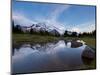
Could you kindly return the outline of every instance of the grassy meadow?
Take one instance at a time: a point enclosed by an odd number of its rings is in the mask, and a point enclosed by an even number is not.
[[[56,41],[60,39],[60,38],[53,36],[45,36],[47,35],[44,36],[40,35],[26,34],[13,34],[12,36],[14,37],[12,38],[14,43],[26,42],[24,43],[28,42],[39,43],[43,43]]]
[[[94,49],[95,51],[96,47],[96,38],[94,37],[89,37],[85,36],[83,37],[66,37],[63,39],[68,40],[75,40],[73,39],[83,40],[86,44],[87,45]]]
[[[85,41],[87,45],[93,48],[94,50],[96,47],[96,41],[95,37],[79,37],[81,38],[75,37],[62,37],[64,38],[60,37],[52,36],[48,36],[44,35],[46,36],[41,35],[37,35],[27,34],[12,34],[13,39],[12,37],[13,41],[13,43],[18,43],[23,42],[27,43],[25,42],[33,43],[31,42],[36,43],[44,43],[56,41],[61,40],[59,39],[70,40],[77,39]]]

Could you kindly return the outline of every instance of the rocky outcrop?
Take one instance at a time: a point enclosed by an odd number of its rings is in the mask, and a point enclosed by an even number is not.
[[[76,48],[81,46],[84,45],[80,42],[75,41],[71,41],[71,46],[72,48]]]
[[[58,31],[54,29],[51,31],[50,32],[51,34],[57,36],[59,36],[60,35]]]
[[[82,55],[83,58],[92,59],[96,58],[95,57],[95,51],[91,48],[87,46],[86,47],[83,52]]]

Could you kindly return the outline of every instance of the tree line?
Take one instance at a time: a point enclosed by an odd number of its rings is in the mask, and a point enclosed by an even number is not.
[[[94,30],[91,32],[83,32],[83,33],[71,32],[66,30],[67,31],[65,31],[63,36],[65,37],[69,36],[70,37],[87,37],[85,36],[92,37],[96,37],[96,30]],[[72,33],[70,34],[68,34],[68,32]]]
[[[48,32],[49,31],[44,31],[40,30],[39,32],[34,31],[34,29],[32,27],[29,31],[25,32],[23,31],[20,25],[14,25],[14,21],[12,21],[12,31],[13,33],[17,33],[21,34],[25,33],[38,35],[42,35],[55,36],[61,36],[60,34],[56,34],[54,35]],[[85,37],[86,36],[91,37],[95,37],[96,35],[96,30],[95,30],[91,32],[82,32],[84,33],[71,32],[66,30],[62,36],[64,37]]]
[[[31,27],[29,31],[24,31],[26,32],[23,31],[21,26],[19,25],[14,25],[14,21],[12,21],[12,31],[13,33],[24,34],[29,34],[42,35],[54,36],[58,36],[57,37],[61,35],[59,34],[54,34],[56,35],[49,33],[49,32],[45,30],[46,31],[41,30],[37,32],[38,31],[36,31],[32,28]]]

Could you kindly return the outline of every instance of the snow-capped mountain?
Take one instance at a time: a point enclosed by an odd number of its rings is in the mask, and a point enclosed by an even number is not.
[[[54,25],[48,23],[42,22],[41,23],[37,23],[29,25],[25,25],[25,26],[18,23],[18,24],[15,23],[16,25],[20,25],[21,27],[24,32],[26,31],[30,31],[31,27],[34,31],[38,32],[41,31],[47,31],[53,34],[56,33],[57,34],[61,34],[60,31],[60,29]]]
[[[22,29],[24,32],[29,31],[31,30],[29,29],[32,29],[37,32],[43,31],[47,31],[52,34],[54,35],[57,34],[59,35],[61,33],[59,31],[61,30],[53,25],[43,22],[42,23],[38,23],[26,26],[20,25]]]
[[[39,31],[40,29],[43,30],[51,31],[54,30],[58,31],[60,34],[63,34],[66,28],[65,27],[62,23],[62,25],[59,23],[55,21],[49,20],[50,21],[46,20],[40,21],[42,20],[38,21],[39,20],[34,21],[20,15],[13,15],[13,17],[12,17],[15,25],[20,25],[24,31],[26,28],[28,30],[32,27],[34,30]]]

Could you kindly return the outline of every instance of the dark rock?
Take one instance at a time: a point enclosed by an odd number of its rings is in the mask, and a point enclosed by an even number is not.
[[[54,30],[50,31],[51,34],[57,36],[61,35],[60,34],[57,30],[53,29]]]
[[[85,65],[92,65],[92,63],[94,60],[93,59],[89,59],[82,57],[82,60]]]
[[[81,46],[84,45],[80,42],[75,41],[71,41],[71,46],[72,48],[76,48]]]
[[[96,58],[95,57],[95,51],[91,48],[87,46],[86,47],[83,52],[82,55],[83,58],[92,59]]]
[[[64,40],[64,41],[66,45],[68,45],[66,44],[70,41]]]

